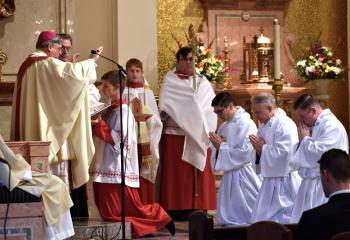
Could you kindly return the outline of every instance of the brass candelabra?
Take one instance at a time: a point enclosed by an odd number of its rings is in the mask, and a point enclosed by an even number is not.
[[[223,52],[224,56],[224,68],[225,70],[223,78],[222,85],[224,90],[231,89],[232,87],[231,80],[228,72],[227,69],[229,65],[229,62],[228,55],[230,51],[228,48],[227,39],[225,35],[224,40],[224,48]]]

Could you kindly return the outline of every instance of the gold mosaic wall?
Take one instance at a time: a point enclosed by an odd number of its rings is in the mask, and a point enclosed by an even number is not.
[[[293,46],[292,53],[297,60],[311,41],[319,37],[323,44],[336,50],[336,54],[343,62],[347,67],[347,0],[291,0],[288,7],[285,11],[285,17],[289,30],[296,37],[296,41]],[[191,22],[196,28],[200,25],[204,17],[205,13],[198,0],[157,0],[158,48],[159,83],[167,71],[174,66],[175,57],[166,44],[173,50],[177,50],[178,48],[176,43],[171,36],[172,33],[185,44],[186,41],[184,33]],[[329,106],[336,115],[347,128],[349,124],[348,87],[347,81],[332,82]],[[340,39],[339,45],[337,44]],[[338,45],[337,49],[334,48]]]
[[[178,50],[178,46],[176,42],[172,37],[172,33],[184,46],[187,42],[185,32],[187,33],[189,25],[192,23],[197,31],[203,20],[204,12],[199,1],[197,0],[157,0],[157,17],[158,39],[158,77],[159,75],[158,83],[160,84],[164,76],[169,69],[175,66],[175,56],[172,51],[176,52]]]
[[[305,47],[309,45],[310,41],[317,39],[319,36],[324,46],[331,47],[339,58],[343,61],[344,66],[347,66],[347,0],[291,0],[285,14],[285,18],[290,32],[297,38],[292,50],[295,59],[298,59],[302,54],[305,49]],[[332,81],[330,92],[330,98],[328,104],[329,107],[349,131],[349,120],[348,85],[347,81]],[[347,72],[345,78],[347,80]]]

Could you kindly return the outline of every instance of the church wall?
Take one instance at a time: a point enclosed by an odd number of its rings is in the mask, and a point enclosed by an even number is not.
[[[91,50],[103,45],[104,50],[102,54],[116,61],[117,59],[117,51],[116,34],[117,30],[116,25],[116,13],[117,7],[115,1],[111,0],[69,0],[72,1],[71,10],[71,17],[68,21],[68,33],[73,34],[73,42],[74,52],[81,54],[80,59],[85,59],[89,57]],[[108,71],[115,69],[115,65],[108,61],[100,58],[97,62],[97,77],[99,78]]]
[[[62,23],[64,18],[65,12],[63,10],[67,1],[61,0],[15,0],[16,10],[15,15],[8,18],[0,19],[0,48],[7,54],[8,60],[2,69],[2,81],[11,82],[15,81],[17,72],[20,65],[29,54],[35,50],[35,44],[38,34],[43,30],[51,30],[60,31],[63,27]],[[5,139],[9,139],[11,120],[11,106],[0,106],[0,134],[2,134]]]
[[[150,84],[153,90],[157,90],[158,69],[157,54],[157,35],[156,0],[118,0],[118,18],[117,22],[118,36],[118,60],[121,65],[125,66],[127,60],[131,58],[137,58],[143,62],[144,73],[145,77]]]
[[[204,11],[199,1],[197,0],[157,0],[157,22],[158,44],[158,86],[160,86],[162,79],[167,72],[168,71],[175,66],[176,59],[175,58],[175,54],[179,47],[176,41],[177,39],[183,46],[187,45],[186,34],[188,30],[188,26],[192,23],[197,30],[204,19]],[[176,40],[172,37],[172,33],[176,39]]]
[[[3,81],[15,82],[17,70],[28,54],[35,51],[35,42],[39,33],[44,30],[51,30],[68,33],[73,36],[73,53],[80,53],[80,59],[89,58],[90,50],[102,45],[104,49],[103,55],[113,59],[124,66],[127,60],[132,57],[136,57],[144,62],[145,76],[155,90],[157,85],[157,53],[156,20],[156,0],[139,1],[135,0],[62,0],[15,0],[16,10],[15,16],[0,20],[0,47],[8,56],[8,63],[2,68]],[[11,106],[2,106],[0,117],[0,132],[5,139],[9,139]],[[97,72],[99,78],[106,72],[115,68],[114,64],[99,58]]]
[[[347,0],[310,0],[306,1],[300,0],[291,0],[286,13],[286,19],[290,32],[294,34],[296,38],[295,44],[292,50],[295,60],[299,58],[304,50],[309,44],[309,42],[318,38],[319,35],[324,46],[331,47],[342,61],[347,70],[348,60],[347,15]],[[328,102],[329,107],[345,126],[349,133],[349,106],[348,81],[347,83],[348,74],[346,70],[345,75],[345,81],[334,81],[331,83],[330,94],[330,98]]]
[[[292,53],[295,59],[299,59],[305,48],[309,46],[310,41],[315,40],[320,36],[323,45],[333,48],[336,52],[337,56],[342,60],[346,67],[348,63],[347,55],[347,28],[347,0],[290,0],[288,7],[284,11],[285,20],[289,30],[295,37],[296,41],[292,46]],[[178,47],[175,40],[171,37],[172,32],[184,45],[186,41],[184,33],[191,22],[197,29],[205,17],[205,12],[198,0],[178,0],[175,5],[175,0],[158,0],[157,12],[158,28],[158,47],[159,75],[158,80],[159,84],[167,71],[174,66],[175,61],[173,53],[169,49],[176,51]],[[348,83],[345,81],[333,81],[331,85],[330,97],[328,105],[349,131],[349,120]],[[313,87],[312,82],[308,86]],[[346,72],[346,79],[348,75]]]

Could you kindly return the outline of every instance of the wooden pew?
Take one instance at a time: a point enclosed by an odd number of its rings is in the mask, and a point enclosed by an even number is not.
[[[192,240],[214,240],[212,239],[219,240],[248,240],[248,230],[250,226],[225,227],[219,226],[214,226],[214,221],[212,216],[203,211],[199,210],[190,215],[189,222],[189,239]],[[286,231],[291,233],[287,233],[285,239],[291,239],[295,232],[296,228],[296,224],[286,224],[281,226],[283,229],[287,229]],[[291,238],[287,237],[291,235]]]

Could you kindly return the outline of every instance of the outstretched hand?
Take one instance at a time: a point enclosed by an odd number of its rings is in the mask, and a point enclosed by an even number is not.
[[[72,55],[71,58],[71,62],[77,62],[79,57],[80,57],[80,53],[76,53]]]
[[[95,50],[97,54],[95,54],[91,53],[90,55],[90,59],[92,59],[96,61],[99,57],[98,53],[99,54],[101,54],[103,50],[103,47],[101,46],[95,49]]]

